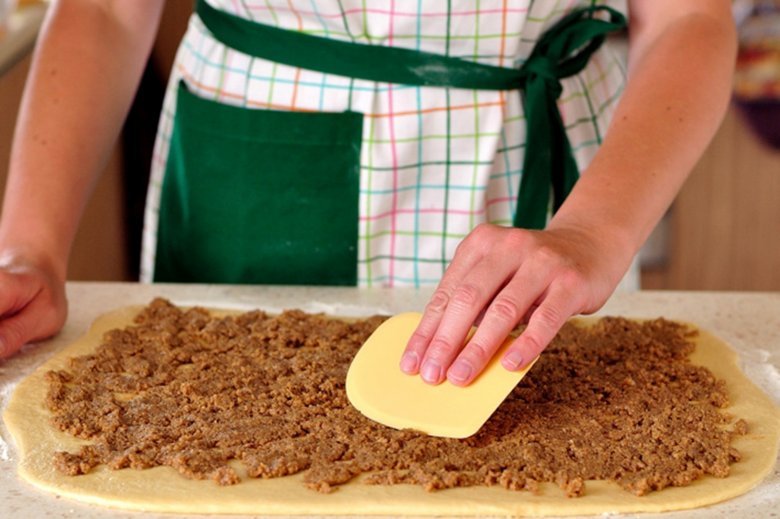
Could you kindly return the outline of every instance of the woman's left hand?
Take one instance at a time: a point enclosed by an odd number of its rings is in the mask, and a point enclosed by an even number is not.
[[[576,314],[594,312],[606,302],[630,264],[634,250],[623,250],[607,233],[577,228],[550,228],[541,232],[483,224],[472,231],[459,246],[452,261],[426,308],[422,320],[409,341],[401,361],[401,369],[408,374],[419,374],[429,384],[438,384],[446,378],[455,385],[467,386],[483,369],[512,330],[520,323],[527,322],[527,327],[508,349],[501,362],[506,369],[517,370],[524,368],[543,351],[569,317]],[[478,329],[464,347],[464,342],[471,326],[478,323]]]

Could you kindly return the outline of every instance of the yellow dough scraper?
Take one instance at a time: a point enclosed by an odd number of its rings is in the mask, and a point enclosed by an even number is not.
[[[407,375],[400,370],[399,362],[407,343],[423,315],[411,312],[397,315],[381,324],[362,346],[354,358],[347,373],[346,390],[348,398],[352,405],[367,417],[380,423],[398,429],[413,429],[434,436],[457,438],[466,438],[476,433],[529,370],[537,360],[522,371],[507,371],[500,363],[500,359],[514,338],[507,338],[483,372],[467,387],[456,386],[447,381],[435,386],[425,383],[419,375]]]

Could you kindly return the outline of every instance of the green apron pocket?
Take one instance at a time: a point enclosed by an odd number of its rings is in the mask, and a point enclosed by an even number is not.
[[[327,113],[293,112],[243,108],[219,103],[196,96],[181,81],[178,91],[177,108],[161,195],[154,281],[277,284],[355,285],[357,280],[357,256],[359,161],[363,115],[355,112]]]

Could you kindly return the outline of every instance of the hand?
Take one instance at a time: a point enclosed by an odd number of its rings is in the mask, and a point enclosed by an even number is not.
[[[511,331],[522,321],[528,326],[508,349],[501,362],[506,369],[519,370],[526,366],[542,352],[570,316],[580,313],[592,313],[602,306],[614,290],[631,261],[634,251],[624,250],[607,233],[577,228],[549,228],[543,231],[534,231],[483,224],[470,233],[459,246],[451,263],[426,308],[421,321],[408,344],[401,361],[401,370],[410,375],[419,373],[426,382],[437,385],[446,378],[455,385],[466,386],[481,372]],[[463,343],[471,327],[476,322],[479,328],[464,348]]]
[[[17,352],[25,343],[50,337],[58,332],[64,324],[67,312],[64,277],[56,274],[55,270],[46,266],[43,261],[37,263],[12,254],[0,258],[0,359],[6,358]]]

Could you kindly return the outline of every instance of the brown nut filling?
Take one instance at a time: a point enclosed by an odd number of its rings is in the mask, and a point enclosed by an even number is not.
[[[686,357],[693,351],[692,332],[682,325],[661,319],[643,323],[608,317],[585,329],[568,323],[528,375],[477,434],[465,440],[434,438],[409,430],[393,430],[365,418],[348,403],[344,388],[346,371],[359,346],[385,318],[375,317],[351,323],[294,310],[273,317],[257,311],[217,319],[203,309],[182,310],[159,298],[141,312],[133,326],[109,331],[94,354],[72,358],[68,370],[49,371],[47,403],[55,428],[92,442],[76,453],[58,452],[53,463],[64,473],[78,476],[103,463],[114,469],[171,466],[190,479],[210,478],[222,486],[239,483],[238,464],[242,465],[249,477],[272,478],[303,472],[306,486],[325,493],[365,472],[368,485],[419,484],[428,490],[483,485],[534,491],[540,482],[555,482],[570,496],[583,495],[587,480],[613,480],[638,496],[669,486],[684,486],[707,474],[725,478],[739,454],[730,444],[733,435],[746,432],[746,424],[719,410],[728,404],[724,384],[706,369],[691,364]]]

